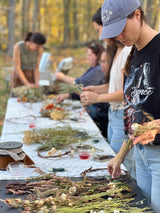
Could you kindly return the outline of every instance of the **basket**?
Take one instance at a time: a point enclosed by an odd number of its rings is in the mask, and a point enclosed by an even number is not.
[[[1,143],[0,144],[0,170],[6,170],[7,165],[12,162],[22,162],[27,165],[35,164],[34,163],[26,154],[22,149],[23,144],[19,142],[3,142]]]

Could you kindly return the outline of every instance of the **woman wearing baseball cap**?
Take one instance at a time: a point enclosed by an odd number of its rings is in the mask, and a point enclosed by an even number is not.
[[[108,170],[113,178],[120,175],[120,165],[124,160],[126,152],[124,152],[127,142],[129,138],[133,140],[135,154],[136,168],[136,177],[138,186],[141,188],[144,194],[151,203],[152,207],[156,213],[160,213],[160,204],[159,200],[160,194],[160,128],[155,131],[150,131],[137,137],[130,136],[133,134],[132,125],[136,123],[143,125],[151,124],[160,125],[160,49],[160,35],[146,23],[143,11],[138,0],[127,0],[106,0],[103,5],[101,14],[103,23],[103,27],[101,35],[101,39],[104,39],[114,37],[125,45],[128,46],[133,46],[125,67],[125,73],[126,77],[124,83],[124,100],[125,104],[124,111],[124,128],[126,137],[126,141],[124,142],[120,151],[116,156],[116,157],[109,161],[108,166]]]
[[[108,136],[107,141],[115,152],[118,153],[123,143],[125,137],[124,133],[123,112],[124,108],[123,85],[123,78],[122,74],[128,56],[131,50],[131,47],[125,47],[121,42],[117,41],[113,38],[107,39],[102,40],[108,45],[106,51],[109,51],[110,56],[110,60],[107,62],[110,70],[110,76],[109,81],[102,85],[98,86],[88,86],[84,88],[81,94],[81,99],[82,105],[87,106],[94,103],[104,103],[109,102],[110,106],[108,112],[108,125],[107,130]],[[131,176],[135,179],[135,170],[134,153],[133,149],[126,157],[123,163]],[[100,37],[100,35],[103,27],[101,17],[101,8],[99,8],[93,16],[92,19],[94,26]],[[109,49],[112,49],[112,54],[110,53]],[[106,125],[107,127],[107,122]]]

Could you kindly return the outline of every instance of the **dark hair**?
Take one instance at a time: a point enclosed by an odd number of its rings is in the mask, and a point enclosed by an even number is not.
[[[92,18],[92,22],[95,22],[99,25],[103,26],[102,20],[101,17],[101,7],[100,7],[93,16]],[[116,47],[120,46],[124,47],[124,46],[121,42],[116,40],[115,38],[111,38],[111,39],[115,44],[116,45],[118,46]]]
[[[131,65],[131,61],[133,57],[133,55],[136,49],[136,47],[134,44],[133,46],[129,55],[128,55],[124,69],[124,73],[127,77],[128,76],[130,71]],[[141,26],[145,20],[146,23],[146,17],[145,17],[143,9],[140,7],[138,9],[141,13]],[[134,17],[134,13],[135,11],[126,18],[131,19]]]
[[[103,26],[102,20],[101,17],[101,6],[92,17],[92,22],[96,22],[98,24]]]
[[[105,83],[109,83],[110,76],[110,72],[113,62],[114,58],[117,48],[117,46],[113,44],[111,45],[107,45],[107,48],[102,52],[106,53],[107,57],[109,61],[108,60],[109,65],[108,68],[108,72],[106,76]]]
[[[114,45],[116,49],[117,46],[117,48],[120,47],[125,47],[125,45],[124,44],[117,40],[115,39],[117,38],[110,38],[113,42],[112,46],[113,45]]]
[[[25,42],[28,41],[32,41],[37,44],[42,44],[42,45],[46,43],[46,39],[44,35],[42,33],[36,32],[27,32],[24,40]]]
[[[100,43],[91,43],[88,47],[88,49],[91,49],[93,53],[97,56],[97,61],[96,63],[98,66],[100,58],[102,53],[104,50],[103,44],[102,46]]]

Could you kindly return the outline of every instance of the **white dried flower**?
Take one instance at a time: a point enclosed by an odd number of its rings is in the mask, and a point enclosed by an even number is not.
[[[108,197],[108,201],[112,200],[112,197]]]
[[[134,131],[140,127],[142,125],[137,124],[139,123],[134,123],[135,124],[132,124],[131,128],[133,129],[131,130],[135,130]]]
[[[62,155],[62,151],[60,149],[58,152],[58,155]]]
[[[95,148],[92,148],[91,151],[91,155],[94,155],[95,151]]]
[[[64,193],[62,193],[60,197],[63,201],[65,201],[67,197],[68,196]]]
[[[57,208],[55,204],[54,206],[51,207],[52,211],[55,212],[56,212]]]
[[[109,186],[110,189],[115,189],[116,187],[115,183],[111,182],[112,183],[108,183],[107,186]]]
[[[70,152],[70,156],[73,157],[74,156],[74,152],[73,148]]]
[[[115,209],[113,213],[120,213],[120,211]]]
[[[75,194],[77,190],[77,188],[75,187],[70,187],[69,190],[69,194],[74,195],[75,195]]]
[[[71,203],[69,203],[68,206],[71,207],[74,205]]]

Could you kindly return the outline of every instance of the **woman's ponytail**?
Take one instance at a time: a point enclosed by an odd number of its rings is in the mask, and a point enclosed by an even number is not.
[[[129,55],[128,55],[124,69],[124,73],[127,77],[128,76],[130,71],[131,65],[131,61],[133,57],[134,52],[136,48],[136,47],[137,46],[133,45]]]
[[[30,41],[30,39],[33,34],[33,32],[27,32],[24,39],[25,42]]]

